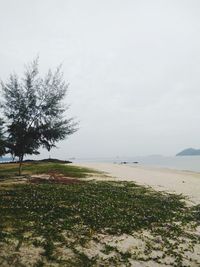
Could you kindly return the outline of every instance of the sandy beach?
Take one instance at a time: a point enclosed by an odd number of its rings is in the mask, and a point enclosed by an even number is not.
[[[76,165],[95,169],[96,170],[104,172],[112,179],[122,181],[133,181],[141,185],[150,186],[157,190],[165,191],[173,193],[182,194],[188,197],[190,201],[191,201],[195,204],[200,204],[200,173],[185,171],[174,170],[161,168],[153,168],[135,165],[104,163],[77,163]]]
[[[0,265],[5,267],[14,266],[85,266],[158,267],[171,266],[200,267],[200,225],[199,221],[200,205],[194,205],[200,202],[199,196],[200,174],[166,169],[147,168],[138,164],[132,165],[125,164],[91,163],[74,164],[43,162],[24,162],[23,167],[24,176],[20,178],[14,174],[18,163],[2,164],[0,171],[0,209],[2,213],[2,218],[0,236]],[[188,201],[185,202],[182,196],[168,194],[164,192],[182,193],[188,196]],[[84,166],[88,168],[79,167]]]

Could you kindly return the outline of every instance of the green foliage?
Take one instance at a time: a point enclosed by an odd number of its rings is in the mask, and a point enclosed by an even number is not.
[[[44,78],[39,76],[38,65],[38,61],[37,59],[26,67],[23,79],[19,79],[17,75],[10,75],[9,81],[6,84],[2,83],[2,87],[4,94],[4,101],[3,108],[7,123],[7,140],[6,144],[8,153],[12,153],[13,157],[18,157],[21,162],[25,154],[39,154],[38,150],[41,146],[49,150],[54,147],[56,142],[65,139],[68,135],[72,134],[77,130],[76,125],[72,118],[66,119],[64,117],[64,113],[67,108],[62,105],[62,101],[65,97],[68,86],[63,79],[63,76],[60,67],[53,73],[50,69]]]
[[[19,240],[19,245],[22,242],[30,242],[35,246],[42,246],[44,250],[43,257],[45,257],[51,262],[59,262],[59,258],[55,256],[56,246],[62,245],[72,249],[76,253],[78,265],[74,264],[69,266],[93,266],[96,258],[88,259],[86,255],[76,250],[77,245],[84,245],[84,241],[91,240],[93,234],[96,233],[118,235],[126,233],[131,234],[146,229],[150,231],[156,236],[161,235],[166,255],[173,255],[177,261],[177,266],[181,263],[182,257],[177,250],[177,238],[185,236],[184,228],[187,223],[194,223],[199,225],[199,207],[191,208],[187,207],[183,201],[182,196],[154,191],[150,189],[135,185],[134,183],[123,182],[119,183],[113,182],[84,182],[84,183],[73,185],[60,185],[42,184],[38,185],[26,184],[19,184],[12,187],[1,188],[0,193],[0,208],[1,212],[0,235],[0,243],[5,243],[9,240],[15,239]],[[122,253],[120,259],[126,262],[128,258],[132,257],[130,253]],[[186,234],[187,240],[192,239],[194,243],[197,242],[197,237]],[[104,253],[109,254],[112,250],[112,246],[105,246]],[[147,254],[151,252],[151,246],[147,244],[146,251]],[[71,242],[66,241],[66,232]],[[173,246],[169,242],[169,238],[174,241]],[[26,237],[27,233],[30,238]]]
[[[86,177],[88,173],[90,173],[95,172],[92,170],[87,168],[74,166],[64,164],[54,163],[40,163],[34,162],[36,163],[24,163],[23,167],[24,175],[39,174],[55,172],[62,174],[67,177],[82,178]],[[18,171],[18,165],[14,163],[9,163],[7,164],[1,164],[0,167],[0,180],[8,178],[12,178],[12,177],[17,175]]]

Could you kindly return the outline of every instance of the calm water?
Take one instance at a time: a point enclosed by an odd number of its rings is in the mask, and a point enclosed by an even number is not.
[[[75,162],[103,162],[116,163],[127,162],[127,164],[132,164],[136,165],[132,162],[138,162],[137,166],[138,165],[146,166],[150,167],[167,168],[181,170],[186,170],[191,171],[200,172],[200,156],[188,156],[176,157],[154,156],[149,156],[143,157],[140,156],[136,157],[125,157],[103,158],[83,158],[69,159]],[[11,160],[8,158],[0,158],[0,162],[5,160],[6,161]]]
[[[191,156],[173,157],[155,156],[151,156],[143,157],[137,156],[139,157],[127,157],[119,158],[121,157],[111,158],[78,158],[72,161],[79,162],[108,162],[115,163],[126,162],[129,164],[135,164],[132,162],[138,162],[138,165],[140,165],[152,167],[156,167],[161,168],[161,167],[166,168],[182,170],[186,170],[191,171],[200,172],[200,156]]]

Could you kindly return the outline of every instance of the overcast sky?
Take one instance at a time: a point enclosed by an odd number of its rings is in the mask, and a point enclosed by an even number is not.
[[[194,0],[89,0],[0,0],[0,78],[5,81],[11,71],[21,73],[25,64],[40,54],[40,68],[42,72],[63,63],[63,69],[66,80],[70,85],[66,102],[71,104],[69,115],[77,118],[80,123],[78,132],[59,144],[59,149],[51,151],[51,156],[63,158],[74,157],[105,157],[145,155],[154,154],[172,155],[187,147],[200,148],[200,14],[200,0]],[[42,152],[41,156],[47,156],[48,152]]]

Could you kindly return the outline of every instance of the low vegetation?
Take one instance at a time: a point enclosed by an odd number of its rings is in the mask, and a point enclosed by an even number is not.
[[[22,183],[13,184],[5,181],[12,181],[16,165],[0,165],[0,209],[1,213],[0,230],[0,266],[134,266],[135,261],[148,264],[154,262],[153,266],[159,263],[174,266],[199,266],[198,250],[200,246],[200,235],[197,230],[200,226],[200,205],[188,207],[183,196],[154,191],[150,188],[139,186],[132,182],[90,181],[83,179],[79,183],[73,184],[32,183],[30,178]],[[88,169],[54,163],[34,164],[30,163],[24,166],[24,173],[28,175],[32,174],[58,172],[68,177],[85,178],[94,172]]]
[[[23,176],[27,176],[35,174],[41,174],[46,173],[57,172],[64,175],[68,177],[75,177],[82,178],[86,177],[89,173],[93,173],[95,171],[86,168],[69,165],[63,164],[44,162],[45,163],[39,162],[31,162],[29,163],[24,163],[23,166]],[[8,163],[6,164],[1,164],[0,167],[0,180],[11,178],[13,178],[13,176],[18,176],[18,163]]]

